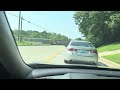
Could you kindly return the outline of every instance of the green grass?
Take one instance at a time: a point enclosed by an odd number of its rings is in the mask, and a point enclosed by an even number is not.
[[[17,42],[17,45],[20,46],[32,46],[34,44],[31,42],[26,41],[24,42]]]
[[[109,45],[105,45],[97,48],[98,52],[100,52],[111,51],[120,49],[120,42],[118,43],[114,43]]]
[[[49,46],[49,44],[43,44],[39,42],[33,42],[27,41],[23,41],[21,42],[17,42],[17,45],[20,46]]]
[[[114,62],[120,64],[120,53],[116,54],[115,54],[104,56],[102,57],[104,58]]]

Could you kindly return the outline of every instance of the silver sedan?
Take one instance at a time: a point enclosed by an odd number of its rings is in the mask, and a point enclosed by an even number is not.
[[[97,64],[98,60],[98,53],[96,49],[92,43],[87,41],[72,40],[67,47],[67,50],[64,60],[65,63],[77,62],[82,63],[90,63]]]

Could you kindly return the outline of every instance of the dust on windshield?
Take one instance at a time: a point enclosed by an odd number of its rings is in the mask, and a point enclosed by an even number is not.
[[[25,63],[29,64],[34,63],[42,64],[63,65],[91,65],[114,68],[119,68],[120,66],[120,34],[119,36],[120,30],[120,11],[5,11],[11,28],[13,32],[14,36],[15,39],[21,55]],[[70,44],[70,43],[73,39],[79,42],[74,42]],[[83,47],[79,47],[81,46],[85,46],[85,48]],[[84,43],[87,42],[89,43]],[[73,47],[76,46],[78,47]]]

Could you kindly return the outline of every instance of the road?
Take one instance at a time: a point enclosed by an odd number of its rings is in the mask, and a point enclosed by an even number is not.
[[[58,53],[59,55],[61,51],[62,52],[64,48],[65,50],[65,46],[59,46],[55,45],[53,46],[20,46],[18,47],[22,57],[25,62],[29,64],[30,63],[48,63],[52,61],[52,59],[56,57],[57,55],[58,57]]]
[[[26,64],[27,62],[27,64],[34,63],[39,63],[52,64],[56,64],[65,65],[64,61],[64,57],[66,52],[66,47],[61,45],[54,45],[52,46],[20,46],[18,47],[22,57]],[[100,61],[102,60],[99,60],[98,65],[99,66],[108,66],[106,65],[105,64]]]

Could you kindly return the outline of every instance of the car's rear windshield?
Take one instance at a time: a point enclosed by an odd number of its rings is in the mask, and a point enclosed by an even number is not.
[[[94,47],[92,43],[86,42],[71,42],[70,46],[81,46],[90,47]]]

